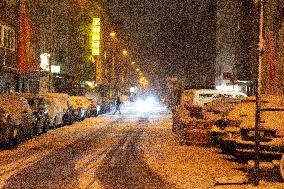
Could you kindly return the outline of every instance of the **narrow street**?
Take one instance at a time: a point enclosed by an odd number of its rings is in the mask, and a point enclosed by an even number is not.
[[[178,146],[171,132],[171,115],[165,108],[149,113],[123,110],[121,115],[105,115],[94,118],[88,118],[82,122],[50,131],[46,134],[20,144],[16,149],[0,151],[0,188],[105,188],[213,188],[216,178],[231,175],[244,175],[245,166],[219,154],[218,149],[211,147]],[[218,186],[215,188],[248,188],[245,186]]]

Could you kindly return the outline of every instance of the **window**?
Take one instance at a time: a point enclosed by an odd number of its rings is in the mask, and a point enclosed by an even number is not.
[[[13,29],[9,27],[4,25],[0,25],[0,47],[5,47],[7,49],[14,51],[15,49],[15,33],[14,29]]]

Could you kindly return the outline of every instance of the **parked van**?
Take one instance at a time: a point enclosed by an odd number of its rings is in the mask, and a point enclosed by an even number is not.
[[[239,92],[225,91],[209,89],[189,89],[191,90],[186,90],[182,92],[180,102],[185,102],[188,104],[202,106],[207,104],[208,103],[213,101],[214,100],[222,98],[230,98],[237,99],[245,97],[247,97],[247,95],[243,93]]]

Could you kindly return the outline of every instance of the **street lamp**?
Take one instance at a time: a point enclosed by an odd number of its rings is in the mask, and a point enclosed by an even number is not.
[[[139,72],[141,70],[138,68],[136,68],[136,71]]]
[[[116,35],[116,33],[115,32],[111,32],[110,35],[111,37],[115,37]]]
[[[117,85],[117,81],[115,77],[115,39],[116,33],[112,31],[110,34],[110,36],[113,42],[112,47],[112,58],[111,71],[112,69],[111,74],[111,87],[110,91],[111,89],[110,94],[111,92],[110,97],[116,92],[113,92],[117,89],[115,89]]]
[[[127,50],[123,50],[123,55],[127,56],[126,55],[128,54]]]
[[[133,65],[137,62],[131,62],[132,66]]]

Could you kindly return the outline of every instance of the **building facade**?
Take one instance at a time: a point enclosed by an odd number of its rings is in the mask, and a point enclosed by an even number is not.
[[[18,90],[18,76],[19,78],[18,69],[18,43],[17,43],[19,27],[19,13],[18,15],[19,2],[16,0],[1,0],[0,3],[0,48],[0,93],[9,93]]]

